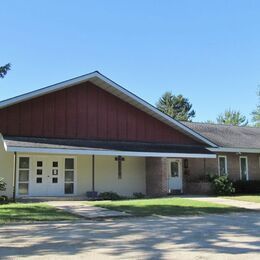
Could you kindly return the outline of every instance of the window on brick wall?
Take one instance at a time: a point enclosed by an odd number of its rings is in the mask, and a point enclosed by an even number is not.
[[[218,156],[218,163],[219,175],[222,176],[226,175],[228,174],[227,169],[227,157],[223,155],[219,155],[221,156]]]

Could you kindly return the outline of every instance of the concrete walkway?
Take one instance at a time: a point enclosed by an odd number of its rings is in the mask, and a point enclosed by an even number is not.
[[[246,259],[255,260],[260,260],[260,212],[245,212],[230,214],[174,217],[160,217],[120,218],[116,220],[97,221],[93,220],[85,220],[69,222],[58,222],[0,225],[0,259],[53,260],[75,260],[79,259],[98,260],[108,259],[117,260],[137,259],[148,260],[154,259],[163,260],[195,260],[242,260]]]
[[[230,199],[215,197],[186,197],[186,198],[199,201],[204,201],[213,203],[222,204],[235,207],[243,208],[253,210],[260,210],[260,203],[250,202],[234,200]]]
[[[105,218],[124,217],[131,216],[130,214],[122,212],[107,209],[93,206],[85,204],[81,201],[49,201],[45,203],[51,206],[53,206],[57,208],[73,214],[76,215],[83,217],[87,219],[96,219]]]

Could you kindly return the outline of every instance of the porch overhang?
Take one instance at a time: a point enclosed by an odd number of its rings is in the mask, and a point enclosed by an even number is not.
[[[108,141],[77,139],[59,139],[47,138],[25,137],[15,137],[3,136],[5,149],[8,152],[31,153],[58,154],[81,155],[104,155],[117,156],[150,157],[163,157],[186,158],[216,158],[216,154],[201,146],[164,144],[154,143],[132,142],[112,141]]]

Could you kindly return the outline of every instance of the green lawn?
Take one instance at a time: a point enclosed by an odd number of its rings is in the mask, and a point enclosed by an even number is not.
[[[240,195],[232,196],[224,197],[224,198],[237,200],[242,201],[253,202],[260,203],[260,194],[256,194],[258,195]]]
[[[181,198],[160,198],[156,199],[125,200],[119,201],[103,201],[87,202],[88,204],[114,210],[123,211],[137,216],[160,215],[166,216],[185,215],[192,215],[210,213],[224,213],[239,212],[246,211],[245,209],[227,206],[225,205],[217,204],[206,202],[197,201]]]
[[[9,223],[7,222],[26,221],[47,221],[68,220],[72,220],[77,219],[77,217],[73,215],[57,209],[43,203],[9,203],[11,204],[6,204],[0,205],[0,224]]]

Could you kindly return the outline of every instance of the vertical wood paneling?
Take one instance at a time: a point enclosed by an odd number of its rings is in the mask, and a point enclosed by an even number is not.
[[[127,138],[130,140],[135,140],[136,138],[136,127],[135,112],[133,107],[128,107],[127,120]]]
[[[7,111],[8,115],[7,114],[8,133],[10,135],[21,135],[20,128],[20,114],[19,105],[17,104],[14,105],[7,108],[8,112]]]
[[[44,114],[44,108],[45,110],[44,103],[44,96],[41,97],[36,99],[31,100],[31,132],[32,136],[40,137],[41,136],[44,134],[43,128]]]
[[[55,93],[55,118],[54,122],[55,126],[54,130],[55,132],[55,136],[62,137],[60,138],[66,137],[66,96],[66,91],[59,91]]]
[[[117,126],[116,122],[117,110],[117,104],[115,98],[112,96],[110,96],[107,108],[107,115],[108,119],[107,124],[107,133],[108,139],[114,139],[114,141],[117,137]]]
[[[98,129],[97,137],[101,139],[106,139],[107,137],[107,108],[107,96],[105,92],[100,90],[101,91],[98,91]]]
[[[118,111],[117,123],[118,127],[118,138],[122,140],[126,140],[127,138],[127,110],[126,103],[122,102],[123,103],[119,104]]]
[[[134,107],[111,94],[88,82],[79,85],[52,93],[18,104],[0,110],[0,132],[4,134],[26,136],[30,135],[38,137],[69,138],[79,138],[111,140],[121,140],[161,142],[181,144],[198,144],[194,140],[178,131]]]
[[[77,125],[78,123],[77,130],[77,137],[80,138],[86,138],[87,135],[88,137],[87,124],[87,114],[88,116],[87,109],[87,90],[84,86],[80,86],[78,87],[77,98],[78,102],[77,103]]]
[[[43,112],[43,128],[44,136],[51,137],[56,136],[55,133],[55,125],[56,113],[55,109],[56,97],[56,93],[51,93],[53,94],[46,95],[42,101],[40,102],[42,106]]]
[[[20,128],[21,134],[22,132],[24,136],[31,136],[31,129],[32,125],[31,118],[32,109],[31,108],[31,103],[33,102],[24,102],[24,104],[22,105],[20,105]]]
[[[97,91],[94,89],[96,88],[87,88],[87,94],[88,92],[87,100],[88,118],[88,126],[87,124],[88,130],[88,137],[91,138],[96,138],[97,134],[97,116],[98,118],[97,109],[97,105],[98,107],[97,100]]]
[[[75,138],[77,133],[77,88],[69,88],[68,90],[67,88],[66,107],[66,121],[67,133],[67,137],[71,138]]]
[[[3,109],[1,110],[0,108],[0,127],[1,131],[0,132],[5,133],[7,132],[7,109]]]

